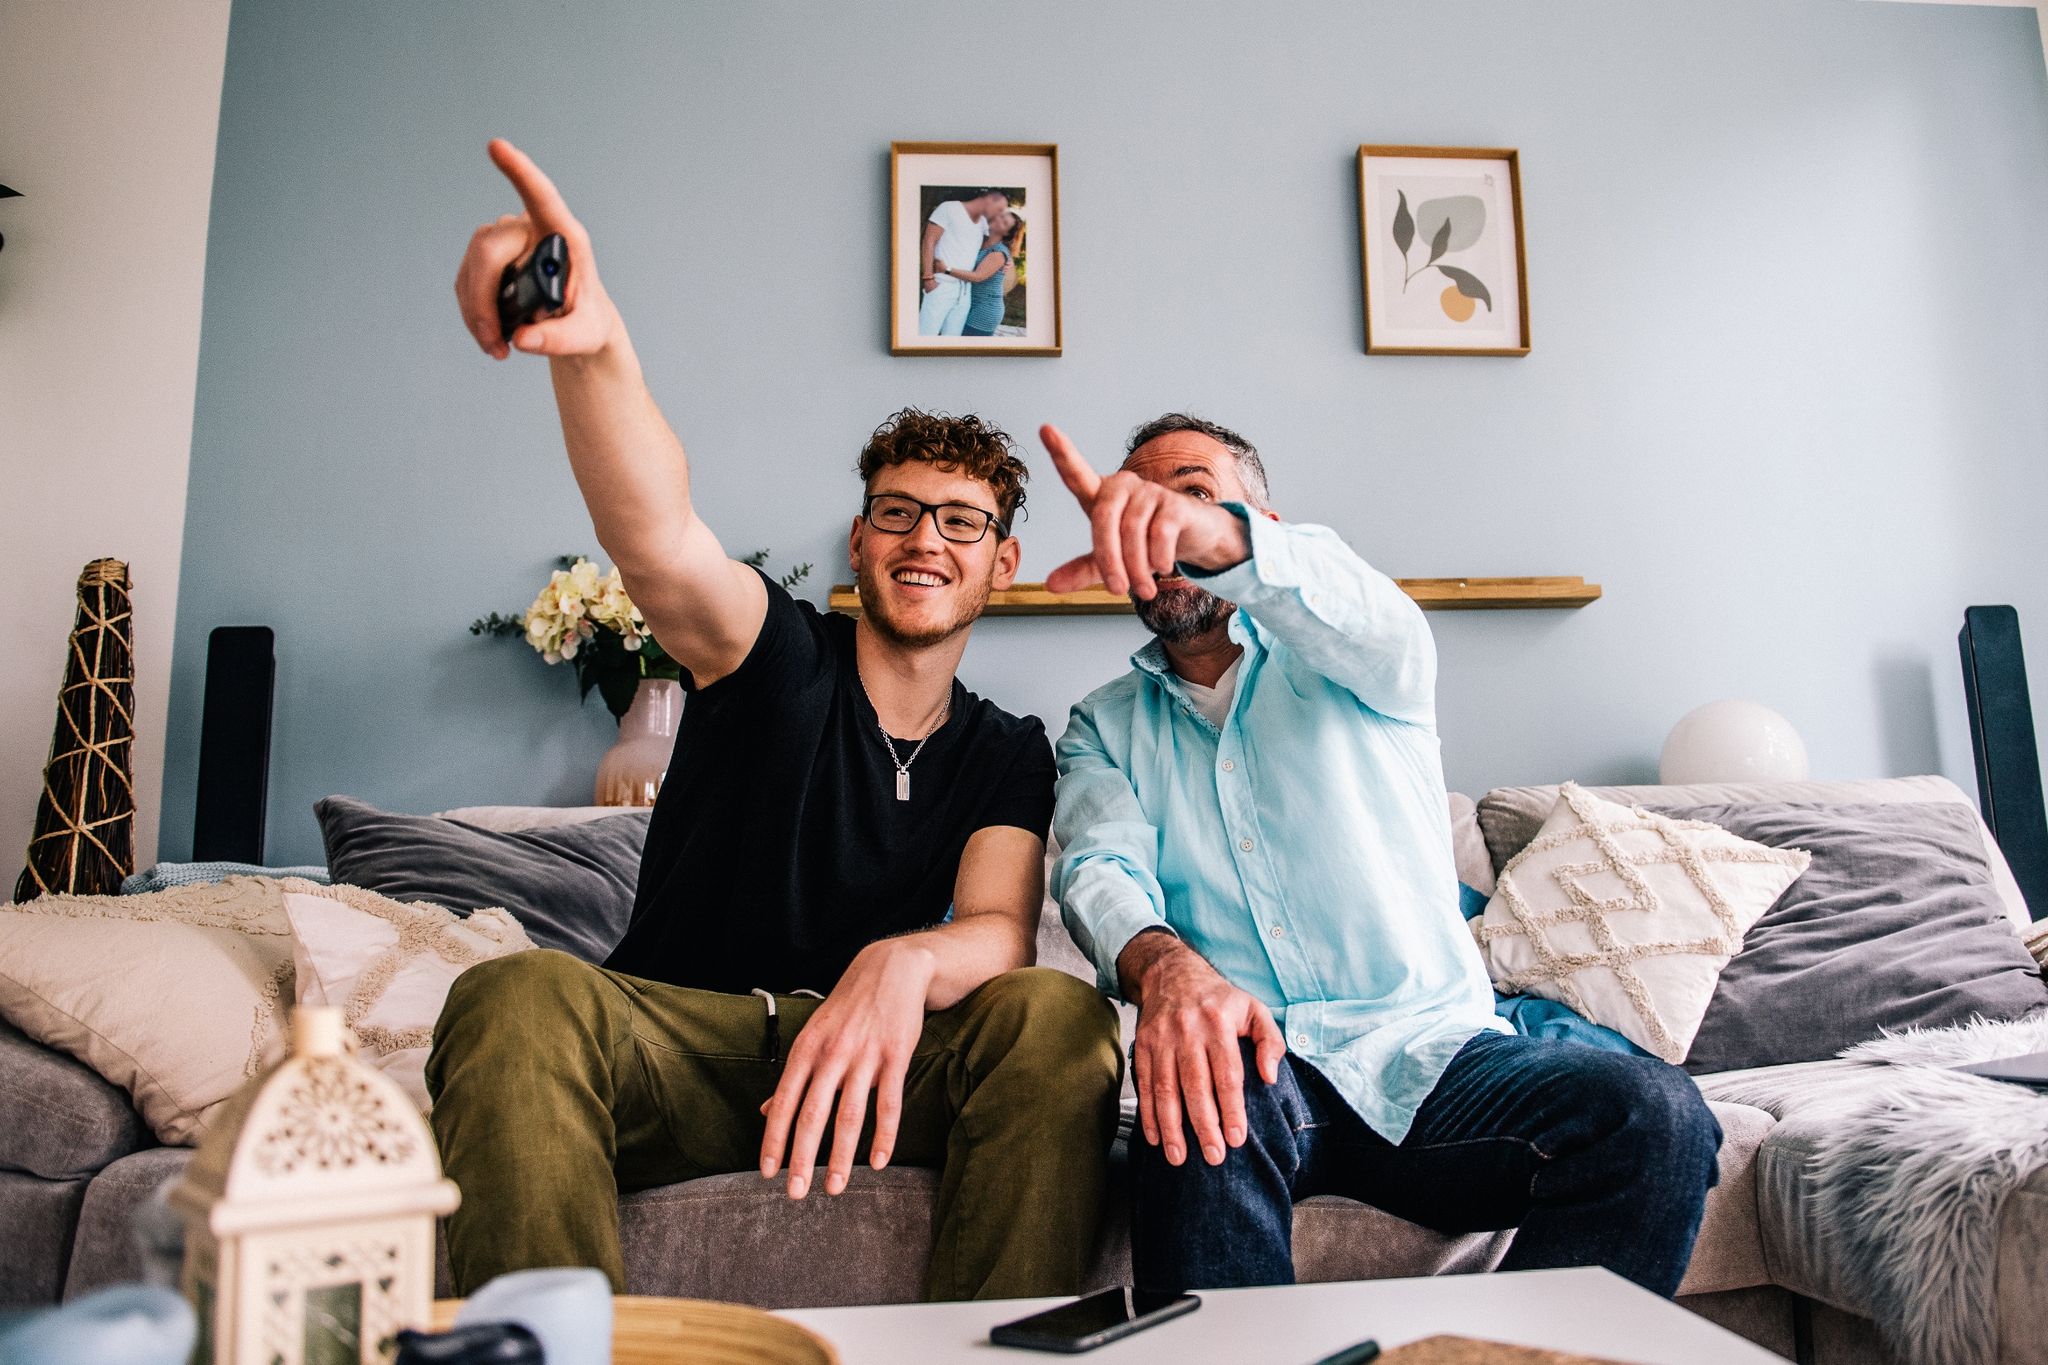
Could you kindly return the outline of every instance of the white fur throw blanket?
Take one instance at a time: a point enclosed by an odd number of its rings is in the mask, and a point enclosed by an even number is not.
[[[1775,1076],[1770,1068],[1707,1085],[1712,1098],[1755,1105],[1782,1116],[1825,1117],[1827,1130],[1804,1170],[1816,1243],[1832,1263],[1828,1272],[1865,1304],[1888,1349],[1902,1360],[1930,1365],[1989,1365],[1997,1355],[1995,1265],[1999,1213],[2007,1195],[2048,1162],[2048,1097],[2024,1087],[1957,1073],[1947,1067],[2048,1050],[2048,1011],[2021,1020],[1890,1034],[1841,1053],[1844,1059],[1866,1065],[1816,1088],[1815,1077]]]

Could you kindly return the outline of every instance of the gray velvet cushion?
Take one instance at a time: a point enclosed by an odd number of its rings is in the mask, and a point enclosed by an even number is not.
[[[0,1172],[0,1278],[0,1311],[38,1307],[57,1302],[63,1285],[73,1226],[88,1186],[84,1179],[53,1181],[17,1172]]]
[[[52,1181],[88,1176],[114,1160],[154,1140],[122,1089],[109,1083],[82,1062],[29,1039],[11,1025],[0,1020],[0,1170],[21,1172]]]
[[[894,1166],[878,1173],[857,1165],[847,1190],[835,1199],[788,1200],[779,1185],[750,1172],[704,1178],[627,1195],[620,1202],[620,1228],[629,1292],[737,1301],[770,1308],[916,1302],[929,1261],[938,1172]],[[1486,1269],[1504,1254],[1510,1234],[1446,1235],[1421,1228],[1354,1201],[1321,1197],[1297,1205],[1293,1214],[1297,1272],[1304,1281],[1420,1275]],[[1129,1281],[1128,1205],[1120,1152],[1113,1160],[1108,1215],[1083,1275],[1083,1292]]]
[[[334,882],[360,886],[399,901],[427,901],[463,913],[492,906],[507,908],[539,947],[560,949],[586,961],[601,962],[624,934],[633,904],[649,813],[641,812],[573,824],[514,831],[487,830],[451,819],[390,813],[349,797],[329,796],[315,805]]]
[[[721,1299],[774,1308],[916,1301],[929,1257],[937,1172],[896,1166],[876,1173],[858,1165],[845,1195],[791,1202],[776,1184],[744,1172],[629,1193],[620,1200],[620,1233],[630,1292]],[[1354,1201],[1322,1196],[1297,1206],[1294,1218],[1297,1272],[1304,1281],[1402,1276],[1482,1269],[1497,1263],[1509,1240],[1508,1233],[1449,1236],[1431,1232]],[[129,1230],[138,1208],[191,1160],[191,1149],[155,1147],[117,1161],[90,1185],[71,1254],[66,1298],[138,1277],[141,1269]],[[1718,1103],[1714,1109],[1731,1139],[1720,1152],[1721,1180],[1710,1196],[1686,1293],[1757,1282],[1755,1187],[1749,1168],[1768,1119],[1745,1125],[1735,1117],[1754,1112]],[[40,1267],[37,1288],[63,1263],[60,1237],[78,1198],[75,1184],[57,1192],[31,1180],[18,1192],[0,1175],[0,1226],[19,1212],[37,1240],[22,1250]],[[1120,1154],[1113,1161],[1108,1220],[1090,1257],[1084,1290],[1125,1282],[1129,1277],[1127,1217]],[[444,1298],[453,1291],[442,1256],[437,1293]],[[69,1201],[61,1220],[52,1201]]]
[[[1435,1232],[1356,1201],[1336,1196],[1315,1196],[1296,1205],[1293,1218],[1295,1271],[1301,1283],[1486,1271],[1498,1265],[1512,1241],[1511,1231],[1454,1235]],[[1718,1154],[1719,1182],[1709,1191],[1695,1248],[1679,1292],[1695,1295],[1769,1283],[1758,1219],[1756,1163],[1763,1142],[1776,1123],[1770,1114],[1741,1104],[1709,1102],[1725,1136]]]
[[[196,1149],[177,1147],[155,1147],[131,1154],[110,1165],[89,1184],[80,1210],[63,1292],[67,1300],[111,1285],[136,1282],[143,1277],[142,1257],[133,1233],[135,1215],[163,1184],[181,1175]]]
[[[1806,805],[1759,803],[1655,808],[1676,818],[1706,820],[1765,846],[1803,848],[1814,856],[1810,868],[1748,932],[1740,952],[1725,967],[1684,1066],[1695,1074],[1825,1058],[1890,1028],[1947,1026],[1978,1015],[1995,1020],[2018,1018],[2048,1005],[2048,987],[2004,912],[1978,838],[1975,812],[1956,803]]]

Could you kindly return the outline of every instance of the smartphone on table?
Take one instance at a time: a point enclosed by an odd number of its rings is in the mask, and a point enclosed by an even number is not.
[[[1193,1294],[1146,1291],[1127,1286],[1107,1290],[992,1328],[989,1338],[993,1344],[1069,1354],[1084,1352],[1199,1308],[1200,1299]]]

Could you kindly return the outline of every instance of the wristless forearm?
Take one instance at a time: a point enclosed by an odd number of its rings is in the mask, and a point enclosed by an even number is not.
[[[1209,510],[1214,513],[1202,537],[1182,552],[1182,561],[1206,572],[1220,572],[1243,563],[1251,557],[1252,551],[1249,529],[1245,521],[1235,513],[1219,505],[1212,505]]]
[[[935,1012],[952,1006],[995,977],[1032,964],[1033,946],[1022,938],[1007,916],[977,915],[956,919],[944,925],[896,940],[930,954],[931,975],[926,992],[926,1010]]]

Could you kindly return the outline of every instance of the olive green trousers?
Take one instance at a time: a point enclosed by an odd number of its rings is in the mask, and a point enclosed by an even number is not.
[[[467,1294],[497,1274],[534,1266],[593,1266],[626,1290],[618,1227],[618,1194],[710,1175],[758,1169],[765,1103],[781,1077],[785,1050],[820,1002],[810,997],[780,997],[773,1026],[763,998],[675,987],[603,970],[556,951],[528,951],[478,964],[458,977],[436,1026],[426,1075],[441,1160],[463,1197],[448,1225],[448,1250],[458,1293]],[[996,977],[949,1009],[928,1015],[905,1082],[901,1123],[891,1163],[941,1171],[928,1299],[1025,1297],[1077,1293],[1102,1214],[1122,1061],[1115,1013],[1090,985],[1051,969],[1028,968]],[[873,1120],[872,1100],[858,1152],[869,1155]],[[818,1178],[809,1197],[827,1199]]]

